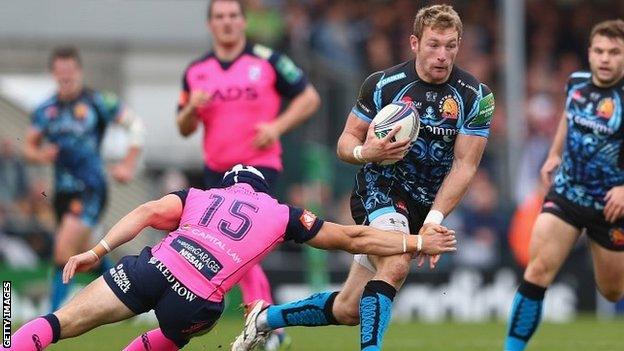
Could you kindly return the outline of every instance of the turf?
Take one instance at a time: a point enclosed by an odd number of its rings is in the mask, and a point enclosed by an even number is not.
[[[468,351],[501,350],[506,325],[500,323],[485,323],[463,324],[451,323],[429,324],[417,323],[403,324],[393,323],[385,339],[384,350],[389,351],[409,350],[448,351],[455,350]],[[605,322],[598,321],[592,318],[584,317],[573,323],[559,324],[543,324],[532,341],[527,351],[549,351],[584,350],[600,351],[622,350],[622,333],[624,329],[624,319]],[[325,327],[321,328],[290,328],[289,332],[293,339],[292,351],[330,351],[359,350],[357,327]],[[120,350],[139,334],[153,327],[145,325],[136,325],[130,322],[124,322],[101,327],[76,339],[62,341],[47,350],[89,350],[94,351],[103,350]],[[212,332],[206,335],[193,339],[184,350],[229,350],[229,345],[242,326],[242,320],[230,318],[222,320]]]

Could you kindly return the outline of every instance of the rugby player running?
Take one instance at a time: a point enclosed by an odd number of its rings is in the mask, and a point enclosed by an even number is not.
[[[566,97],[564,111],[547,159],[541,169],[542,181],[550,188],[533,229],[529,248],[530,260],[512,303],[504,347],[505,351],[523,351],[540,324],[545,293],[585,228],[588,237],[598,291],[609,301],[616,302],[624,296],[624,161],[622,146],[624,139],[623,119],[624,104],[624,20],[612,20],[598,23],[591,31],[588,52],[590,71],[572,73],[566,86]]]
[[[415,58],[388,69],[371,74],[364,82],[338,143],[337,154],[343,161],[363,165],[357,176],[351,199],[352,215],[356,222],[382,229],[408,233],[439,225],[459,202],[476,172],[486,144],[494,108],[494,98],[488,87],[454,64],[461,40],[462,22],[452,7],[447,5],[434,5],[420,10],[416,15],[410,45]],[[273,329],[291,326],[354,325],[361,324],[361,350],[380,350],[385,333],[390,321],[393,298],[408,274],[412,255],[403,254],[380,257],[373,254],[356,255],[348,277],[341,291],[316,294],[306,299],[286,304],[267,307],[257,304],[247,318],[245,328],[235,341],[232,350],[248,350],[260,342],[267,332]],[[408,141],[390,142],[397,129],[380,140],[375,135],[371,121],[379,110],[395,101],[412,102],[420,115],[421,128],[418,139],[412,147]],[[384,166],[377,164],[383,160],[398,160],[394,165]],[[430,256],[430,266],[434,268],[439,256]],[[422,255],[420,265],[426,259]]]
[[[57,84],[57,92],[36,108],[32,115],[32,121],[26,135],[24,154],[28,162],[54,165],[54,187],[53,204],[58,226],[55,241],[53,258],[55,269],[52,276],[51,301],[51,311],[56,310],[66,297],[70,286],[62,282],[62,268],[70,257],[83,251],[91,245],[89,235],[104,211],[107,195],[107,182],[104,163],[100,152],[101,142],[107,126],[114,123],[124,127],[129,137],[129,146],[125,158],[111,168],[111,176],[120,183],[128,182],[133,178],[141,149],[144,142],[144,129],[142,121],[111,92],[100,92],[84,86],[82,63],[78,50],[73,46],[54,48],[49,60],[49,68]]]

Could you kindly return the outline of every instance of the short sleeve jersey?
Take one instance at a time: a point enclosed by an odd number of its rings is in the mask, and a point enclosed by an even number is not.
[[[601,210],[605,207],[604,197],[612,187],[624,184],[624,175],[622,145],[624,138],[622,123],[624,104],[624,79],[609,88],[600,88],[593,84],[590,72],[575,72],[570,77],[566,87],[565,117],[567,118],[567,132],[561,165],[553,180],[553,188],[556,193],[581,206]]]
[[[86,188],[92,188],[105,187],[105,176],[103,163],[100,153],[100,146],[106,128],[109,123],[117,121],[122,112],[123,108],[121,103],[115,94],[86,89],[74,101],[61,101],[56,95],[51,97],[36,108],[31,117],[31,126],[42,134],[43,139],[59,147],[59,153],[55,163],[55,192],[73,192],[82,191]]]
[[[420,117],[420,132],[417,140],[406,157],[394,165],[384,166],[373,163],[366,164],[362,171],[368,187],[375,188],[381,182],[388,184],[398,184],[416,202],[425,206],[431,205],[444,178],[449,171],[453,161],[455,140],[458,134],[487,138],[494,110],[494,97],[490,89],[467,72],[455,66],[446,82],[441,84],[431,84],[424,81],[416,74],[414,59],[385,70],[373,73],[364,81],[352,112],[368,124],[384,106],[397,101],[406,101],[414,103]]]
[[[320,231],[323,221],[309,211],[281,204],[267,194],[255,192],[250,185],[240,183],[227,188],[215,188],[205,191],[192,188],[188,191],[175,193],[183,200],[183,212],[178,229],[170,233],[152,249],[152,253],[189,289],[202,298],[217,302],[222,300],[225,293],[238,282],[248,269],[260,261],[276,246],[287,239],[302,243],[311,239]]]
[[[222,62],[212,52],[191,63],[184,73],[178,106],[179,110],[187,104],[192,91],[198,90],[206,92],[210,97],[210,101],[196,111],[204,126],[204,134],[203,143],[205,164],[214,171],[222,172],[239,163],[256,166],[261,166],[281,170],[281,146],[279,142],[261,150],[253,145],[257,124],[274,121],[279,112],[282,98],[293,98],[304,90],[307,85],[307,79],[303,72],[287,56],[257,44],[248,44],[239,57],[230,62]]]

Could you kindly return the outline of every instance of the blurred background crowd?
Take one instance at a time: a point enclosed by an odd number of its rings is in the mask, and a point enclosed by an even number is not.
[[[526,262],[526,246],[533,219],[538,213],[543,192],[538,175],[563,109],[564,86],[570,73],[587,67],[586,56],[587,40],[591,26],[598,21],[624,16],[624,2],[617,0],[527,0],[525,6],[525,66],[524,131],[509,131],[502,75],[505,58],[502,49],[501,1],[489,0],[450,1],[462,17],[464,32],[457,64],[491,87],[496,96],[496,112],[489,142],[481,169],[460,207],[446,222],[460,234],[458,254],[443,260],[440,269],[449,271],[455,267],[470,267],[487,271],[503,265],[517,268]],[[247,5],[248,35],[252,40],[285,52],[304,69],[321,94],[323,107],[308,124],[285,137],[285,171],[280,182],[279,195],[283,200],[315,208],[328,218],[344,223],[351,223],[347,200],[356,168],[340,163],[334,155],[335,145],[363,78],[372,72],[386,68],[410,58],[408,40],[416,11],[420,6],[440,1],[388,0],[365,1],[355,0],[248,0]],[[0,133],[0,242],[0,262],[16,267],[31,267],[50,256],[55,223],[50,204],[50,190],[46,170],[26,166],[20,155],[21,133]],[[202,163],[178,165],[150,158],[148,141],[143,182],[149,198],[187,185],[199,185]],[[157,103],[140,97],[132,99],[133,90],[123,87],[131,78],[115,79],[113,75],[93,82],[94,87],[113,89],[132,104],[150,122],[149,109],[140,105]],[[15,61],[23,50],[42,55],[28,65],[30,71],[45,74],[45,54],[49,46],[36,43],[24,48],[5,38],[2,49]],[[282,251],[267,258],[265,267],[269,273],[282,270],[286,261],[290,270],[305,269],[295,246],[286,246]],[[509,133],[522,132],[523,147],[516,150],[519,170],[513,185],[507,179],[505,141]],[[98,61],[99,49],[78,45],[84,51],[87,77],[98,77],[94,71],[103,67],[105,73],[114,70],[114,63]],[[345,273],[350,259],[347,255],[332,254],[327,261],[329,272]],[[154,108],[169,116],[168,130],[174,131],[175,97]],[[6,116],[19,106],[5,96],[0,111],[1,126],[11,122]],[[12,62],[0,69],[0,77],[17,73],[20,63]],[[163,77],[176,85],[175,71],[181,77],[183,66],[178,65]],[[203,42],[184,52],[200,53]],[[192,149],[199,150],[199,142],[186,140]],[[171,54],[149,47],[149,54]],[[108,39],[107,47],[123,51]],[[185,53],[186,61],[190,62],[194,55]],[[201,29],[203,21],[191,24]],[[110,214],[104,228],[112,223]],[[148,139],[161,137],[148,134]]]

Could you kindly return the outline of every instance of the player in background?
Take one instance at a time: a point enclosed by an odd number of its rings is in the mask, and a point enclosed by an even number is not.
[[[137,162],[144,139],[144,128],[140,119],[120,102],[115,94],[108,92],[99,92],[84,86],[82,65],[78,50],[73,47],[59,47],[53,50],[49,60],[49,68],[57,84],[57,92],[35,109],[26,137],[24,153],[26,159],[33,163],[54,165],[54,191],[53,206],[55,210],[58,226],[55,241],[53,262],[55,266],[52,283],[51,300],[51,310],[56,310],[67,295],[69,286],[62,283],[62,268],[70,257],[85,250],[90,244],[90,232],[97,223],[104,210],[107,193],[105,166],[100,153],[101,142],[107,126],[112,123],[117,123],[125,128],[129,136],[129,149],[124,159],[110,169],[112,177],[119,182],[127,182],[131,180],[135,172]]]
[[[571,74],[566,89],[566,100],[563,114],[547,159],[542,169],[542,180],[550,189],[533,229],[529,250],[530,260],[512,304],[504,351],[520,351],[525,349],[528,342],[540,323],[545,290],[550,285],[584,229],[588,235],[597,288],[606,299],[615,303],[624,296],[624,177],[624,151],[622,145],[624,138],[623,118],[624,106],[624,20],[612,20],[599,23],[591,30],[588,52],[590,72],[576,72]]]
[[[494,108],[494,98],[488,87],[454,64],[461,40],[462,24],[458,14],[449,5],[434,5],[420,10],[416,15],[410,43],[415,58],[388,69],[371,74],[364,82],[338,142],[337,152],[342,161],[363,165],[357,176],[351,199],[351,210],[355,222],[383,229],[409,233],[440,224],[459,202],[476,172],[486,144]],[[249,315],[248,325],[256,326],[257,330],[247,330],[236,339],[234,350],[246,350],[255,342],[254,337],[272,329],[295,325],[314,326],[337,324],[361,326],[361,350],[381,350],[384,333],[390,321],[393,298],[407,276],[412,256],[405,254],[382,257],[370,255],[356,255],[348,277],[341,291],[323,293],[295,303],[271,306],[256,315]],[[421,127],[417,142],[409,149],[409,140],[402,142],[391,142],[396,129],[380,140],[375,136],[371,122],[378,111],[393,101],[411,101],[420,114]],[[382,166],[376,163],[383,160],[399,160],[394,165]],[[307,314],[297,313],[301,318],[283,318],[296,311],[311,311]],[[439,256],[432,256],[429,266],[434,267]],[[327,317],[319,321],[316,310]]]
[[[416,237],[399,232],[387,232],[364,226],[344,226],[321,220],[309,211],[279,203],[269,195],[268,185],[260,172],[252,167],[237,165],[223,179],[220,187],[207,190],[191,189],[170,194],[158,200],[145,203],[121,219],[93,249],[70,258],[63,273],[64,282],[70,281],[75,272],[89,270],[109,251],[133,239],[147,226],[171,232],[153,248],[145,247],[138,256],[126,256],[113,268],[89,285],[58,311],[31,321],[18,330],[13,337],[13,351],[28,351],[41,350],[60,339],[78,336],[98,326],[122,320],[155,309],[160,327],[136,338],[125,351],[168,351],[183,348],[193,336],[204,334],[213,327],[223,311],[223,296],[246,272],[283,241],[290,240],[324,249],[335,249],[384,255],[421,252],[431,254],[454,251],[456,243],[454,233],[440,225],[424,227]]]
[[[189,65],[184,74],[178,108],[177,123],[180,133],[185,137],[193,134],[201,123],[204,128],[203,146],[205,166],[204,171],[204,188],[216,186],[223,177],[224,172],[236,164],[241,163],[257,167],[264,175],[272,189],[282,168],[280,136],[306,121],[319,108],[320,100],[317,92],[300,69],[286,56],[267,47],[248,42],[245,34],[246,22],[242,2],[238,0],[213,0],[208,5],[207,24],[213,40],[213,50]],[[269,282],[261,266],[257,264],[240,280],[243,302],[247,306],[258,300],[273,302]],[[282,98],[290,99],[284,110],[280,112]],[[279,332],[280,342],[285,335]]]

